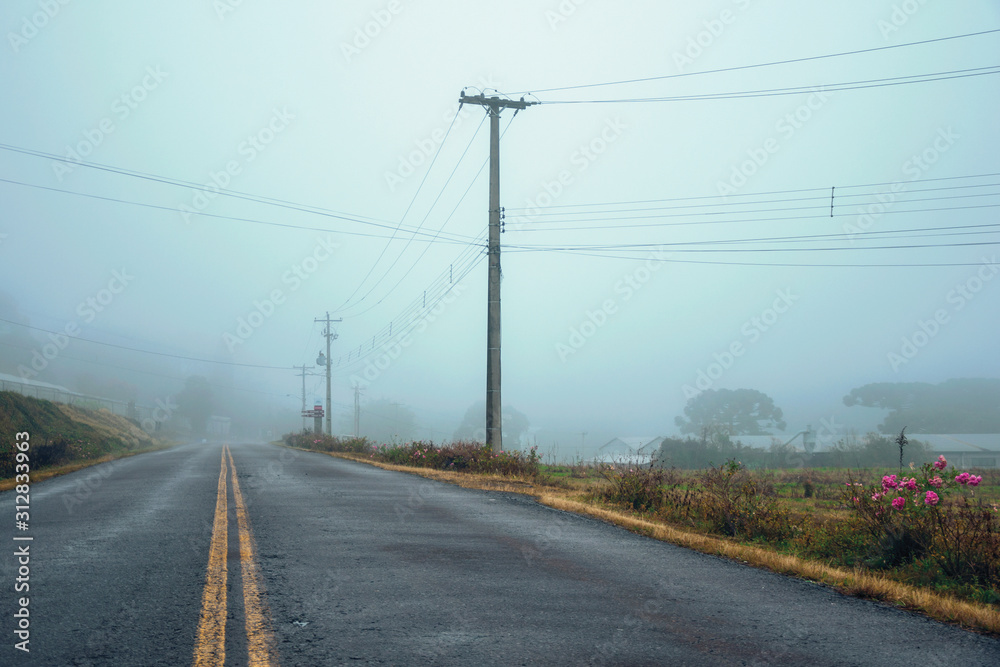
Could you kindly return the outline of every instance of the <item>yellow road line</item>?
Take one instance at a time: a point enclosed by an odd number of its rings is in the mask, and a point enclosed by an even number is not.
[[[255,555],[254,542],[245,505],[237,479],[236,468],[231,453],[227,448],[231,470],[231,476],[239,530],[245,617],[250,667],[274,667],[278,665],[277,654],[274,648],[274,636],[264,598],[259,567]]]
[[[209,666],[217,667],[225,665],[225,636],[227,593],[227,582],[228,520],[226,475],[227,471],[225,448],[222,455],[216,505],[205,587],[203,593],[201,614],[198,629],[193,663],[196,667]]]

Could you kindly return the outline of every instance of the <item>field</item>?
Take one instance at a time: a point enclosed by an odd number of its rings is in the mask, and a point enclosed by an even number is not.
[[[832,585],[846,592],[918,609],[933,617],[1000,634],[1000,470],[957,471],[944,460],[906,468],[749,470],[736,460],[704,470],[651,469],[617,465],[543,465],[534,452],[495,453],[473,442],[443,446],[424,443],[377,447],[362,439],[342,441],[322,436],[288,435],[284,441],[290,446],[319,450],[472,487],[527,493],[555,507],[590,514],[657,538]]]

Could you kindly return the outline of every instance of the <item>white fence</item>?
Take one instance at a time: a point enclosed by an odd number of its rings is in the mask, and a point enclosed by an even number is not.
[[[17,393],[27,396],[89,409],[105,409],[113,414],[142,423],[147,424],[153,419],[154,408],[145,406],[139,406],[134,403],[80,394],[55,387],[0,379],[0,391],[8,391]]]

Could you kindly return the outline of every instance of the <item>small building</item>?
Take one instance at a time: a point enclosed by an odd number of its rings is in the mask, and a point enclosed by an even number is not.
[[[909,439],[925,443],[935,458],[942,454],[949,463],[960,469],[975,468],[1000,468],[1000,434],[907,434]]]
[[[597,455],[588,462],[594,463],[648,464],[658,451],[664,439],[663,437],[634,436],[630,437],[617,437],[602,445]]]

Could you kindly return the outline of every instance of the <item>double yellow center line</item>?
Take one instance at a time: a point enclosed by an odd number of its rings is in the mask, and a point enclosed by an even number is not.
[[[228,445],[224,445],[222,455],[210,551],[193,663],[197,667],[223,667],[225,663],[225,633],[227,614],[228,499],[227,476],[227,459],[231,477],[239,536],[239,548],[243,590],[245,623],[248,651],[248,664],[252,667],[270,667],[278,665],[272,629],[264,601],[264,594],[259,567],[255,555],[254,542],[244,501],[238,482],[235,465]]]

